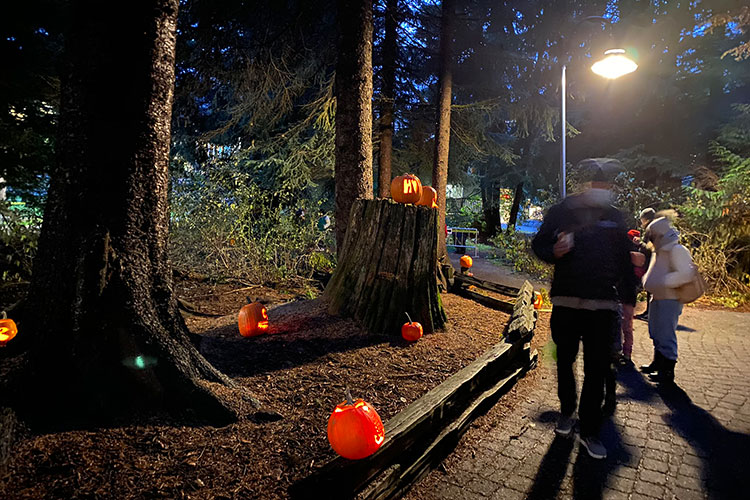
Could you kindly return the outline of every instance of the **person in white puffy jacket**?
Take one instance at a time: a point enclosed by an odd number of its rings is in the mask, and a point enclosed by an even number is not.
[[[682,311],[682,304],[678,299],[677,288],[691,281],[694,275],[693,263],[689,250],[678,243],[679,235],[666,217],[658,217],[646,227],[646,237],[654,247],[649,267],[643,278],[644,289],[652,294],[648,323],[649,334],[654,344],[654,357],[652,363],[641,367],[642,371],[649,374],[651,379],[661,383],[672,383],[674,379],[674,369],[678,356],[676,330],[678,319]]]

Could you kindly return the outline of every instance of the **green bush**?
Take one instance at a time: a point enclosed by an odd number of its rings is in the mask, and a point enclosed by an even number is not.
[[[523,272],[539,279],[548,279],[552,277],[553,267],[537,258],[531,247],[531,238],[521,233],[518,233],[511,229],[500,234],[490,241],[500,250],[499,259],[504,263],[513,267],[516,271]]]
[[[174,265],[217,277],[240,277],[254,283],[274,283],[308,277],[316,270],[329,270],[335,265],[334,236],[332,228],[322,232],[317,227],[322,201],[313,201],[299,192],[297,198],[291,192],[273,192],[264,188],[256,176],[241,170],[241,166],[232,161],[212,161],[199,171],[188,166],[172,180],[170,243],[171,258]]]
[[[0,200],[0,283],[27,281],[31,278],[33,259],[36,253],[41,222],[41,216],[38,210],[30,209],[21,204],[13,206],[10,202]]]

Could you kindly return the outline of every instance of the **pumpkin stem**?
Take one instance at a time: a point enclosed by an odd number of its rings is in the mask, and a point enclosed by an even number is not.
[[[411,323],[412,325],[412,321],[408,313],[409,312],[405,312],[406,315],[410,325]]]
[[[3,310],[0,314],[0,319],[7,319],[7,314],[5,310]]]
[[[345,391],[346,391],[347,405],[353,405],[354,403],[348,386],[347,384]]]
[[[246,300],[248,304],[249,304],[253,303],[253,299],[248,295],[247,297],[246,295]]]

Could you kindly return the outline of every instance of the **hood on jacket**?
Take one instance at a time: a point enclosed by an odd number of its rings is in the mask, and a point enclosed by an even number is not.
[[[660,217],[651,222],[646,229],[646,239],[651,242],[652,242],[656,250],[664,249],[669,245],[677,244],[679,239],[679,234],[666,217]]]

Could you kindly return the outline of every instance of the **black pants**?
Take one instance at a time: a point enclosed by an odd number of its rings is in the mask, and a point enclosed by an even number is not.
[[[576,408],[577,400],[576,383],[573,369],[581,340],[584,347],[584,379],[579,408],[579,415],[582,437],[595,436],[599,433],[602,417],[602,404],[606,374],[610,366],[613,335],[617,320],[617,312],[608,310],[590,310],[576,309],[554,306],[551,318],[552,337],[557,346],[558,395],[561,405],[561,412],[566,415],[572,415]]]

